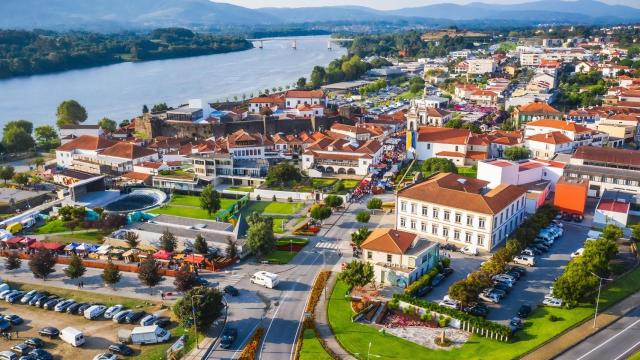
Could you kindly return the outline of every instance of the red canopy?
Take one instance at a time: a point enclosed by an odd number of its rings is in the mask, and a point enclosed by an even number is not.
[[[36,239],[28,237],[23,237],[23,239],[19,241],[21,245],[29,245],[36,241]]]
[[[15,245],[20,243],[23,239],[23,237],[21,236],[15,236],[11,238],[10,237],[7,241],[6,239],[6,244],[11,245]]]
[[[166,260],[167,260],[171,259],[172,255],[172,253],[165,250],[161,250],[152,255],[155,259]]]
[[[205,262],[205,259],[203,255],[199,254],[192,254],[184,257],[184,261],[187,262],[198,264]]]
[[[31,243],[28,248],[36,249],[45,248],[54,251],[62,250],[64,247],[64,245],[59,243],[38,241]]]

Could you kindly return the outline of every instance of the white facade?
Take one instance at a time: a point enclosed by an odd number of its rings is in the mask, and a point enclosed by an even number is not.
[[[497,65],[495,60],[489,58],[487,59],[475,59],[467,60],[468,68],[468,74],[479,74],[494,73],[497,69]]]

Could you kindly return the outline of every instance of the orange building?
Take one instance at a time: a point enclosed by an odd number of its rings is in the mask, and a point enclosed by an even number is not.
[[[589,185],[588,179],[568,177],[563,176],[557,182],[555,191],[554,204],[559,210],[573,214],[583,215],[584,213]]]

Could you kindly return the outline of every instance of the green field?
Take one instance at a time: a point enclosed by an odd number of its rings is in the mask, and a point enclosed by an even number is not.
[[[334,185],[337,181],[337,179],[329,178],[313,178],[312,181],[312,186],[316,189],[318,189]]]
[[[370,326],[351,322],[352,312],[349,299],[345,297],[348,288],[344,282],[338,281],[329,301],[328,316],[334,334],[343,347],[351,353],[365,354],[370,340],[372,344],[371,352],[387,359],[437,360],[442,359],[510,359],[519,357],[523,354],[534,349],[567,329],[592,316],[594,312],[594,304],[586,303],[573,309],[544,307],[537,307],[526,321],[525,328],[518,332],[511,343],[504,343],[473,335],[465,345],[458,349],[448,350],[431,350],[392,335],[382,334]],[[602,309],[640,290],[640,267],[620,278],[602,291],[600,305]],[[559,320],[550,321],[553,315]]]
[[[88,230],[84,231],[80,231],[69,234],[59,235],[54,235],[47,237],[46,241],[56,242],[65,244],[71,242],[83,242],[87,243],[98,244],[102,243],[102,237],[106,235],[100,231],[96,230]]]
[[[305,329],[303,335],[303,340],[299,358],[301,360],[331,360],[333,359],[324,349],[320,343],[313,329]]]
[[[254,189],[254,187],[248,186],[233,186],[226,188],[226,190],[244,192],[252,192]]]
[[[469,166],[465,166],[467,167],[458,167],[457,170],[459,175],[467,176],[469,177],[476,178],[477,176],[477,169]]]
[[[277,239],[276,244],[277,246],[294,244],[295,245],[306,245],[309,241],[310,240],[304,238],[288,237],[285,237]]]
[[[64,232],[73,230],[67,227],[62,219],[55,219],[47,222],[42,226],[36,229],[34,233],[37,234],[50,234]]]
[[[211,216],[209,216],[207,212],[200,207],[200,199],[198,196],[180,195],[173,195],[170,202],[166,205],[160,208],[149,210],[148,213],[155,214],[161,214],[179,216],[198,219],[203,219],[214,220],[221,214],[223,210],[236,203],[238,200],[223,198],[221,200],[221,210]]]
[[[255,212],[259,214],[287,215],[293,215],[297,213],[304,207],[304,203],[294,202],[284,202],[262,201],[250,201],[243,209],[243,213],[248,214]]]
[[[274,250],[265,258],[269,263],[280,264],[286,264],[290,262],[297,254],[297,252],[293,252],[280,250]]]

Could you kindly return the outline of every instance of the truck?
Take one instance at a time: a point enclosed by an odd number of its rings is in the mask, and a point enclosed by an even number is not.
[[[148,326],[141,326],[133,328],[131,332],[131,342],[134,344],[152,344],[165,342],[169,340],[171,335],[164,329],[157,325],[152,325]]]
[[[273,289],[278,285],[279,281],[279,276],[276,274],[264,271],[258,271],[251,276],[250,281],[252,283],[264,286],[264,287]]]
[[[67,327],[62,329],[59,336],[64,341],[75,347],[82,346],[85,342],[85,337],[81,331],[72,327]]]

